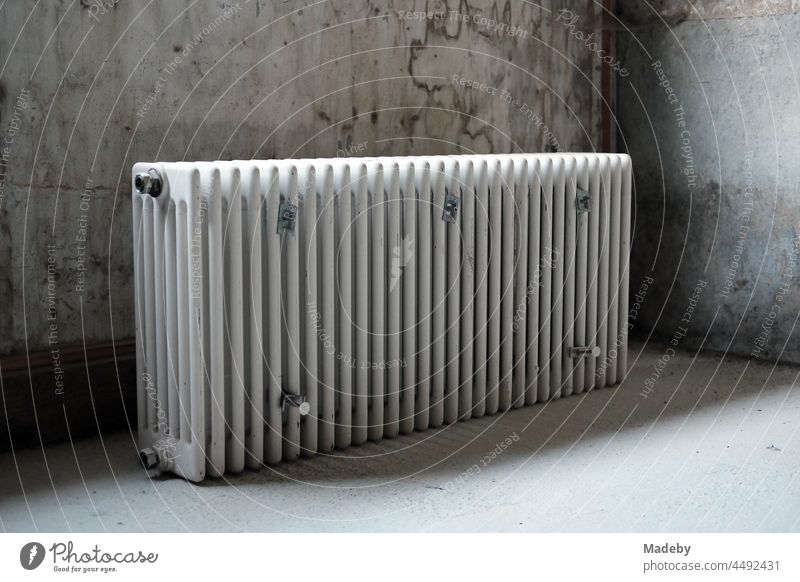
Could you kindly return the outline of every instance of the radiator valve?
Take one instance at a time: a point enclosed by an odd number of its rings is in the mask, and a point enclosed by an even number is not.
[[[163,184],[161,176],[155,168],[151,168],[146,172],[141,172],[136,175],[134,181],[134,185],[137,191],[141,194],[146,194],[156,198],[161,194]]]
[[[290,393],[284,392],[282,398],[282,407],[284,412],[290,407],[297,407],[300,416],[305,416],[309,414],[311,410],[311,408],[305,397],[299,394]]]
[[[149,447],[139,450],[139,456],[142,466],[148,471],[157,472],[169,470],[170,464],[166,458],[162,458],[156,449]]]

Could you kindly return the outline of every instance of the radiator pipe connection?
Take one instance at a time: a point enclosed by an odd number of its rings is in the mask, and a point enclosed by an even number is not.
[[[163,181],[161,175],[154,167],[145,172],[141,172],[136,175],[134,179],[134,185],[138,193],[149,195],[156,198],[161,194],[163,186]]]
[[[170,462],[166,459],[162,459],[159,454],[158,451],[150,447],[139,450],[139,458],[142,465],[145,470],[155,472],[170,470]]]
[[[282,407],[284,414],[288,409],[290,407],[296,407],[301,417],[310,414],[311,408],[305,397],[301,395],[287,392],[283,392],[282,397]]]

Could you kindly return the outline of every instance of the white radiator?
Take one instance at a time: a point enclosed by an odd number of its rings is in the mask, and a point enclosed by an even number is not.
[[[632,167],[628,156],[604,154],[493,155],[135,164],[133,196],[138,393],[138,431],[143,465],[156,471],[170,471],[192,481],[403,434],[618,383],[626,373],[628,277]]]

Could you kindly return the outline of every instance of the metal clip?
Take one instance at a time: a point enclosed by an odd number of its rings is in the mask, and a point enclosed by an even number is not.
[[[281,234],[285,229],[294,237],[298,206],[292,201],[287,199],[283,199],[280,204],[277,225],[277,233]]]
[[[568,353],[570,358],[579,358],[587,356],[598,357],[601,352],[600,348],[597,346],[573,346],[568,349]]]
[[[461,198],[452,194],[447,191],[445,198],[442,218],[445,222],[452,223],[456,222],[459,209],[460,208]]]
[[[576,208],[578,213],[588,213],[590,209],[591,196],[589,192],[581,189],[576,189]]]
[[[282,413],[285,414],[290,406],[298,409],[300,416],[305,416],[309,414],[311,410],[311,408],[305,397],[299,394],[289,393],[284,391],[282,394]]]

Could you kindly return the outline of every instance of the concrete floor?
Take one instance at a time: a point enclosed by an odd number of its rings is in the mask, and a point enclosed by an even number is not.
[[[664,348],[632,346],[630,374],[623,385],[512,412],[353,449],[336,459],[319,457],[196,485],[169,476],[150,480],[138,466],[132,435],[116,434],[99,439],[0,456],[0,524],[5,531],[239,531],[798,531],[800,527],[800,390],[794,389],[800,368],[780,367],[711,355],[679,354],[669,362],[650,397],[643,398],[640,391]],[[488,462],[485,457],[510,435],[512,444]]]

